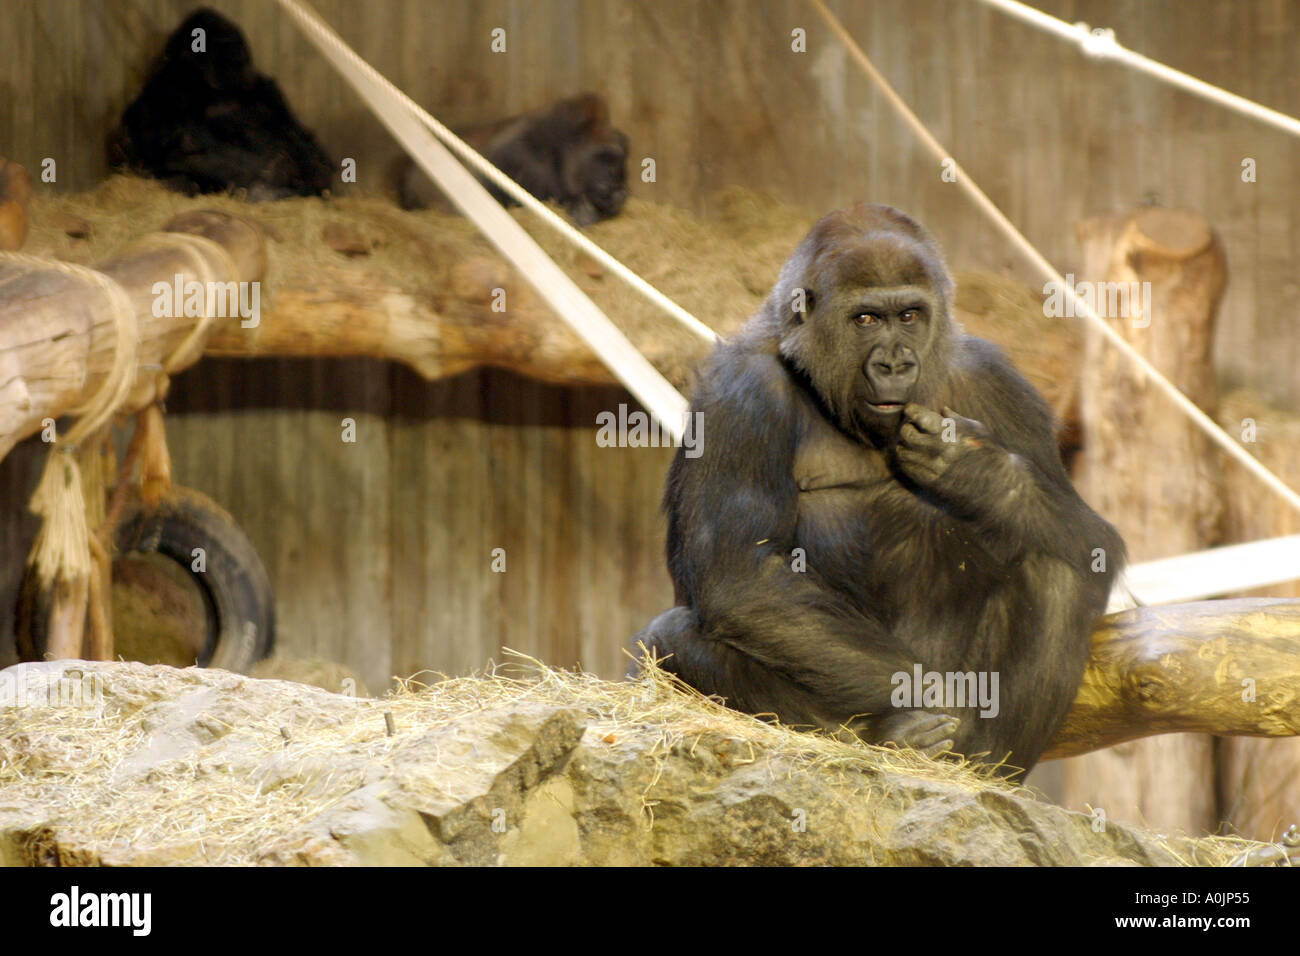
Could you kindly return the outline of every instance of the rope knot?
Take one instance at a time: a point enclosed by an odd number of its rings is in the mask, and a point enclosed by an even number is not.
[[[1073,26],[1079,34],[1079,43],[1084,54],[1093,59],[1104,59],[1115,56],[1120,48],[1113,29],[1109,28],[1090,28],[1086,22],[1078,21]]]

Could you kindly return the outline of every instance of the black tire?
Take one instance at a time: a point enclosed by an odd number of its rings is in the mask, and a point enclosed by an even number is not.
[[[207,631],[198,665],[242,672],[271,653],[274,643],[275,615],[274,597],[266,570],[249,540],[227,512],[210,499],[191,489],[176,487],[154,508],[145,507],[133,494],[126,505],[115,534],[116,553],[155,553],[176,562],[197,586],[206,603]],[[40,660],[43,655],[48,628],[49,596],[36,586],[34,575],[28,574],[21,589],[17,625],[19,653],[27,660]],[[205,571],[193,571],[195,548],[204,549]]]

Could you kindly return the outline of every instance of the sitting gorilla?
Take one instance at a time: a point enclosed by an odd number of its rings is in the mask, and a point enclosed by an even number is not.
[[[253,200],[323,194],[330,186],[334,166],[313,135],[296,121],[275,81],[255,71],[246,39],[235,24],[208,8],[199,8],[171,34],[141,93],[126,109],[109,145],[110,165],[129,168],[161,180],[170,188],[190,195],[244,189]],[[201,29],[202,50],[193,49]]]
[[[950,749],[1012,775],[1035,764],[1063,722],[1079,688],[1095,620],[1102,612],[1125,552],[1117,532],[1079,498],[1060,463],[1049,407],[993,344],[963,334],[950,317],[954,286],[936,243],[917,222],[887,205],[859,204],[818,221],[784,267],[764,307],[734,339],[719,346],[703,372],[692,405],[710,436],[698,458],[677,453],[667,484],[668,561],[679,605],[656,618],[636,637],[685,682],[746,712],[776,716],[785,724],[851,732],[869,742],[910,746],[933,755]],[[914,678],[933,671],[940,679],[923,694]],[[995,700],[975,702],[976,685],[994,690]]]
[[[489,161],[539,200],[557,200],[580,226],[617,216],[627,199],[625,167],[628,149],[627,136],[609,124],[608,110],[603,98],[588,92],[556,103],[548,110],[457,131],[458,135]],[[401,202],[406,209],[426,208],[440,199],[438,189],[408,157],[402,163]],[[502,205],[516,205],[504,193],[487,183],[489,190]]]

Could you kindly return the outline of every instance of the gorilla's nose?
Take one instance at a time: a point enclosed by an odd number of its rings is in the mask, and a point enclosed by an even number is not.
[[[868,379],[876,389],[878,394],[897,397],[907,394],[915,383],[919,374],[919,368],[913,351],[907,347],[893,350],[878,349],[869,357],[865,371]]]

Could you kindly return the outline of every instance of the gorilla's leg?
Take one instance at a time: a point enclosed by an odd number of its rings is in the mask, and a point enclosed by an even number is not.
[[[785,726],[818,728],[835,734],[847,729],[848,735],[875,743],[887,743],[914,748],[932,757],[951,749],[960,720],[948,714],[915,710],[895,711],[872,718],[866,715],[853,717],[845,724],[825,714],[821,701],[812,691],[769,668],[729,644],[701,632],[697,613],[688,607],[678,606],[661,613],[631,640],[635,651],[639,642],[656,655],[663,670],[673,674],[702,693],[723,698],[732,708],[758,715],[780,714]]]
[[[696,612],[688,607],[678,606],[661,613],[630,641],[635,651],[639,641],[654,653],[663,669],[704,694],[723,698],[730,707],[752,714],[773,715],[780,713],[785,724],[793,727],[836,729],[836,724],[819,714],[816,700],[810,692],[726,643],[702,634]]]

